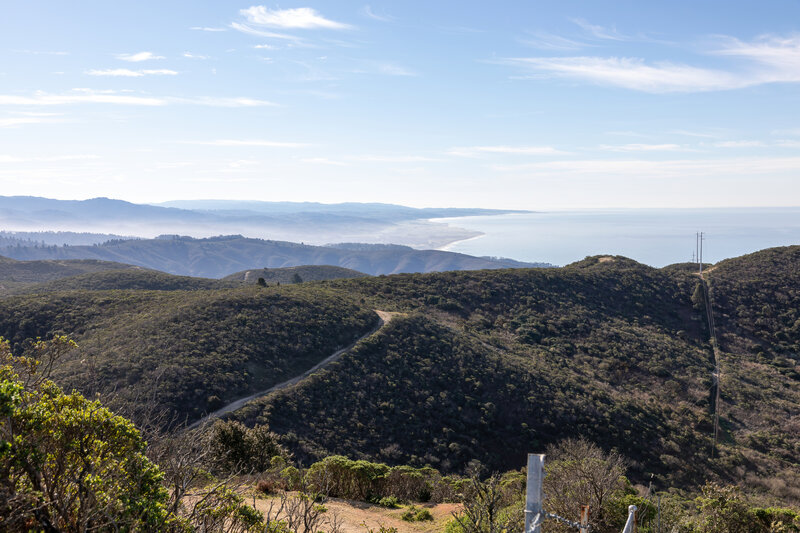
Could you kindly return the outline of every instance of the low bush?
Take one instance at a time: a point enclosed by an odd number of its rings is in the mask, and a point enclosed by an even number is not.
[[[412,505],[401,516],[401,520],[409,522],[432,521],[433,517],[429,510],[424,508],[418,508]]]
[[[394,496],[387,496],[378,500],[378,505],[388,508],[399,508],[400,501]]]

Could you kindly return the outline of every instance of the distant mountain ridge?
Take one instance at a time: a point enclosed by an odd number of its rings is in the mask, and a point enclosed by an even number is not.
[[[175,201],[159,205],[139,204],[108,198],[95,198],[87,200],[59,200],[28,196],[0,196],[0,230],[18,231],[66,230],[74,232],[109,233],[152,237],[166,232],[197,237],[236,233],[252,237],[322,244],[341,241],[395,243],[422,248],[437,248],[455,241],[476,236],[481,233],[428,220],[433,218],[506,214],[518,211],[460,208],[414,208],[390,204],[362,203],[327,204],[287,202],[219,201]]]
[[[372,275],[459,270],[538,267],[553,266],[545,263],[525,263],[507,259],[481,258],[458,253],[433,250],[419,250],[403,247],[380,247],[356,250],[247,238],[237,235],[199,239],[189,237],[165,236],[155,239],[117,240],[94,246],[37,247],[18,247],[0,248],[0,254],[17,260],[92,259],[131,264],[179,275],[221,278],[237,272],[262,268],[278,268],[305,265],[329,265],[341,267]]]
[[[493,215],[529,212],[522,210],[502,210],[479,208],[416,208],[393,204],[379,203],[363,203],[349,202],[330,204],[314,202],[281,202],[218,200],[181,200],[152,204],[158,206],[207,212],[228,213],[260,213],[279,214],[300,213],[357,214],[361,217],[395,220],[402,220]]]

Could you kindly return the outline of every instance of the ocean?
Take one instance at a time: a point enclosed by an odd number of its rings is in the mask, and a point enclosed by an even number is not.
[[[546,211],[530,213],[434,219],[450,225],[483,232],[482,236],[453,243],[441,249],[473,255],[506,257],[522,261],[541,262],[563,265],[594,255],[621,255],[652,266],[659,267],[674,263],[691,261],[695,250],[696,232],[704,231],[703,262],[710,263],[771,247],[800,244],[800,207],[788,208],[649,209],[580,210]]]

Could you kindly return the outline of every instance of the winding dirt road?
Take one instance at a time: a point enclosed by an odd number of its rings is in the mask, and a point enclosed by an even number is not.
[[[378,310],[374,310],[380,319],[378,325],[370,331],[357,339],[349,345],[336,351],[309,369],[300,374],[285,381],[277,384],[267,389],[234,401],[215,411],[206,415],[190,425],[186,428],[191,430],[206,424],[211,421],[234,411],[242,407],[247,403],[255,399],[266,395],[293,386],[317,371],[324,368],[341,357],[345,353],[349,351],[362,340],[374,334],[390,321],[398,313]]]

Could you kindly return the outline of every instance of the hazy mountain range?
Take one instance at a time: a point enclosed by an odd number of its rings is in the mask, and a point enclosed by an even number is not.
[[[416,250],[407,246],[387,245],[344,244],[326,247],[279,241],[246,238],[238,235],[199,239],[175,236],[164,236],[154,239],[113,240],[102,244],[89,246],[12,246],[0,248],[0,255],[19,260],[45,260],[90,259],[130,264],[179,275],[219,278],[244,270],[287,267],[302,265],[329,265],[347,268],[372,275],[457,270],[467,270],[551,266],[543,263],[525,263],[503,258],[476,257],[458,253],[434,250]]]
[[[477,236],[478,232],[428,220],[433,218],[501,214],[514,212],[482,209],[430,208],[420,209],[388,204],[368,203],[321,204],[317,203],[226,201],[218,200],[176,201],[157,205],[138,204],[106,198],[72,201],[23,196],[0,197],[0,229],[11,231],[32,231],[55,230],[78,232],[110,233],[150,238],[163,234],[177,234],[201,237],[224,234],[241,234],[249,237],[319,244],[342,241],[403,244],[418,248],[436,248],[455,241]]]

